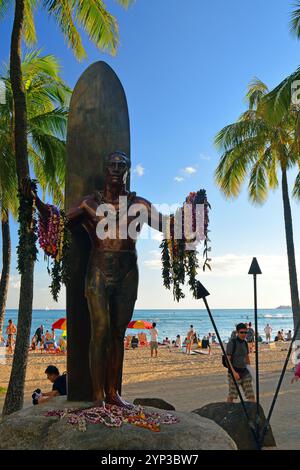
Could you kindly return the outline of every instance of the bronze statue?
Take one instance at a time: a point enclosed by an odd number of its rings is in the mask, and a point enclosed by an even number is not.
[[[74,231],[79,224],[83,226],[89,237],[91,244],[91,248],[85,280],[85,295],[87,300],[90,316],[91,332],[89,356],[89,362],[93,393],[93,400],[99,404],[104,402],[121,406],[130,406],[119,395],[123,364],[125,331],[132,317],[138,289],[138,274],[136,246],[137,235],[145,222],[161,231],[165,222],[163,215],[158,212],[150,202],[132,192],[127,191],[126,186],[127,175],[130,168],[130,162],[126,155],[120,152],[115,152],[107,157],[106,163],[105,182],[103,191],[96,191],[80,199],[76,205],[68,211],[66,215],[70,229]],[[114,233],[110,236],[109,227],[103,226],[104,231],[108,231],[104,239],[100,238],[97,229],[99,223],[107,221],[107,216],[103,213],[97,216],[97,209],[102,206],[113,209],[116,221]],[[36,206],[43,217],[48,217],[48,208],[35,194]],[[127,207],[122,211],[120,205],[120,196],[127,199]],[[135,203],[138,213],[130,213],[130,209]],[[131,225],[132,236],[127,232]]]

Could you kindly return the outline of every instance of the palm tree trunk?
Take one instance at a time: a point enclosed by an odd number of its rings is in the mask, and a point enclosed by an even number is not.
[[[3,409],[3,416],[22,409],[24,397],[24,389],[29,345],[32,313],[34,260],[29,257],[26,261],[26,270],[21,276],[21,283],[19,303],[18,322],[18,326],[15,349],[10,379]],[[29,176],[29,169],[27,149],[27,124],[26,101],[22,79],[21,62],[21,47],[22,31],[24,19],[24,6],[25,0],[15,0],[15,10],[13,27],[11,39],[10,64],[10,74],[14,103],[15,126],[14,131],[16,163],[19,190],[20,192],[22,179]]]
[[[282,192],[284,213],[285,227],[287,250],[288,263],[292,309],[293,313],[294,327],[295,329],[300,319],[300,310],[299,295],[297,277],[296,262],[294,245],[293,234],[293,228],[291,208],[289,199],[289,195],[287,177],[286,169],[282,167]],[[300,339],[300,330],[297,335],[297,339]]]
[[[2,270],[0,284],[0,331],[3,331],[4,318],[6,305],[8,288],[11,258],[11,244],[9,222],[9,215],[8,210],[2,209],[1,212],[2,241]]]

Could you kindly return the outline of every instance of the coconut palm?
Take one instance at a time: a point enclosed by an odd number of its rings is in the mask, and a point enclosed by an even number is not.
[[[34,12],[39,5],[46,10],[48,14],[54,18],[78,60],[84,57],[85,53],[78,28],[82,28],[97,47],[115,53],[118,41],[118,28],[116,20],[107,10],[102,0],[14,0],[0,0],[0,16],[5,14],[8,5],[14,3],[15,8],[10,51],[10,76],[13,95],[14,109],[14,141],[20,205],[19,213],[20,231],[19,239],[24,241],[19,247],[23,257],[23,270],[21,274],[21,280],[18,321],[19,326],[10,380],[3,411],[5,415],[21,409],[23,402],[24,387],[32,313],[34,261],[36,256],[35,247],[35,237],[32,228],[32,201],[26,201],[22,195],[22,185],[24,180],[30,176],[29,167],[27,141],[27,115],[26,98],[21,66],[21,42],[23,37],[27,43],[34,43],[36,39],[34,20]],[[121,5],[127,7],[132,0],[117,0]],[[12,392],[17,382],[19,397]],[[20,334],[21,324],[24,332]]]
[[[250,201],[255,204],[262,204],[266,199],[270,189],[275,190],[279,185],[277,172],[281,171],[281,183],[285,228],[290,286],[294,325],[300,320],[300,309],[293,235],[293,228],[287,176],[288,170],[300,162],[299,151],[300,143],[295,131],[297,122],[297,113],[291,110],[282,117],[281,121],[276,124],[269,117],[261,103],[268,92],[266,85],[256,78],[250,85],[247,97],[249,108],[240,118],[237,122],[223,128],[216,136],[215,143],[222,153],[220,161],[215,173],[216,182],[226,197],[234,197],[238,196],[246,179],[249,178],[248,189]],[[298,197],[297,180],[294,189],[294,195]]]
[[[43,193],[49,192],[56,204],[60,205],[63,201],[63,191],[65,160],[65,145],[67,118],[67,107],[71,91],[59,77],[60,67],[56,58],[52,55],[42,56],[39,51],[33,51],[25,56],[22,66],[22,71],[27,107],[28,124],[27,129],[27,137],[28,153],[32,169],[35,175],[39,180]],[[7,66],[0,78],[5,86],[5,102],[0,105],[0,194],[2,214],[3,266],[0,287],[0,316],[0,321],[3,321],[9,277],[10,255],[9,212],[16,217],[18,207],[16,166],[14,150],[14,136],[13,132],[14,124],[13,101],[9,70]],[[16,380],[11,397],[16,400],[21,387]],[[24,362],[18,361],[18,374],[24,366]],[[18,330],[23,334],[22,325]]]

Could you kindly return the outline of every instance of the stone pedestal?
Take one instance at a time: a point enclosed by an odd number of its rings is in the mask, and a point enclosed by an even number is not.
[[[194,413],[187,413],[171,412],[179,418],[180,422],[172,425],[161,425],[161,432],[155,432],[132,425],[126,424],[119,428],[109,428],[101,424],[87,424],[87,432],[80,432],[77,427],[68,424],[66,418],[50,417],[45,416],[48,410],[87,407],[93,405],[89,403],[67,402],[65,397],[58,397],[45,404],[30,407],[6,417],[0,424],[0,449],[11,449],[16,450],[21,449],[36,450],[40,449],[81,450],[236,450],[236,445],[224,430],[211,420],[199,416]],[[162,410],[157,410],[153,408],[145,408],[146,411],[163,413]]]

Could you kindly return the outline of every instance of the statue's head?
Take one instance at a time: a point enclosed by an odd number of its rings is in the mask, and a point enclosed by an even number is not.
[[[111,184],[117,184],[115,185],[125,184],[130,166],[130,161],[126,154],[120,151],[116,151],[108,155],[106,159],[106,177],[109,178]]]

